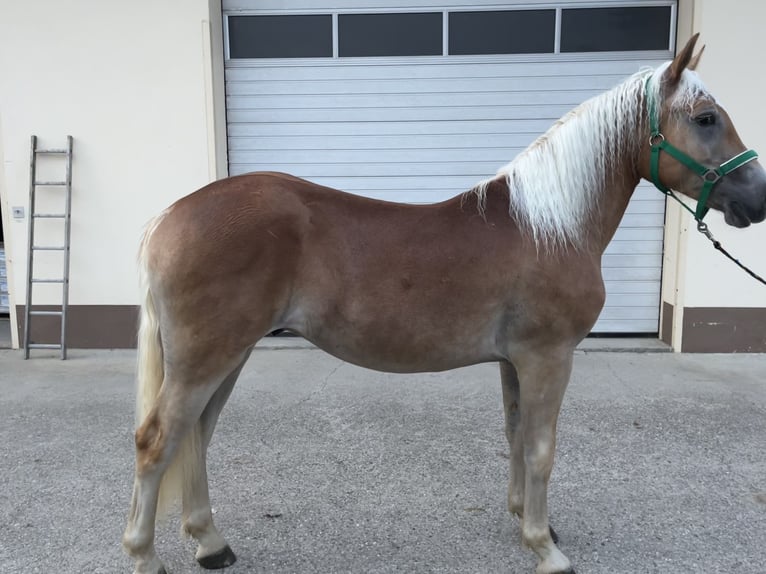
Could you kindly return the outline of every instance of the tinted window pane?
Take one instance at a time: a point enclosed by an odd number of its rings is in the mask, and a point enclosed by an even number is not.
[[[292,58],[315,57],[332,57],[332,16],[328,15],[252,16],[230,16],[228,20],[230,58]]]
[[[562,11],[561,52],[629,51],[646,50],[669,50],[671,8],[667,6],[654,7],[601,8],[585,9],[566,9]]]
[[[555,10],[518,10],[512,11],[455,12],[449,13],[449,54],[454,55],[489,54],[543,53],[554,52],[555,30]]]
[[[442,13],[391,13],[389,14],[342,14],[338,16],[339,56],[399,56],[442,55]]]

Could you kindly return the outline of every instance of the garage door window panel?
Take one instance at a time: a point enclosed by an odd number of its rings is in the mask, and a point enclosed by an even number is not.
[[[430,13],[392,13],[370,14],[340,14],[338,18],[338,53],[339,57],[426,56],[442,55],[443,47],[442,35],[443,31],[443,17],[440,11]]]
[[[514,11],[495,11],[451,12],[449,16],[449,55],[457,55],[509,54],[554,53],[556,10],[516,10]]]
[[[254,58],[308,58],[333,57],[333,30],[332,15],[261,15],[231,16],[228,19],[230,59]]]
[[[633,7],[566,9],[562,10],[561,37],[561,52],[585,52],[669,50],[671,39],[671,6],[653,6],[651,7]]]

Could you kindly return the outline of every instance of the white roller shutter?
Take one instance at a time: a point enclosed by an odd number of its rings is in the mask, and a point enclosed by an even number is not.
[[[563,114],[591,96],[607,90],[643,66],[656,66],[671,56],[671,51],[560,53],[557,38],[556,53],[524,55],[373,57],[338,57],[337,14],[433,11],[449,11],[473,7],[432,2],[337,2],[320,7],[296,2],[224,0],[224,16],[250,15],[333,14],[333,57],[303,58],[226,58],[226,75],[229,169],[231,175],[260,170],[284,171],[324,185],[383,200],[422,203],[439,201],[469,189],[478,181],[494,174]],[[665,197],[644,182],[636,192],[617,233],[602,261],[608,300],[593,332],[614,333],[656,333],[658,329]],[[581,5],[577,2],[537,3],[525,1],[523,6],[557,7],[557,34],[561,24],[561,8]],[[674,19],[675,5],[667,1],[652,3],[668,7]],[[504,2],[501,9],[512,9],[515,3]]]

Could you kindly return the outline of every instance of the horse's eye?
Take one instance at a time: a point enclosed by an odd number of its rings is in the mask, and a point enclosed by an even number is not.
[[[704,113],[694,118],[694,120],[698,125],[703,126],[710,126],[715,124],[716,120],[714,113]]]

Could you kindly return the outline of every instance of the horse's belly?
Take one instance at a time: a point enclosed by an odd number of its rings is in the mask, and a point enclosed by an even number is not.
[[[359,366],[384,372],[401,373],[431,372],[448,370],[474,364],[500,360],[500,356],[488,349],[426,349],[421,352],[416,348],[405,349],[394,346],[354,345],[337,338],[317,337],[310,336],[306,338],[325,351],[345,361]]]
[[[475,322],[467,322],[461,327],[460,319],[443,317],[435,321],[401,315],[378,320],[350,322],[340,317],[326,318],[321,321],[302,322],[288,327],[327,352],[345,361],[364,367],[386,372],[417,372],[442,371],[478,363],[500,360],[502,356],[498,348],[497,336],[494,329],[487,325],[478,326]]]

